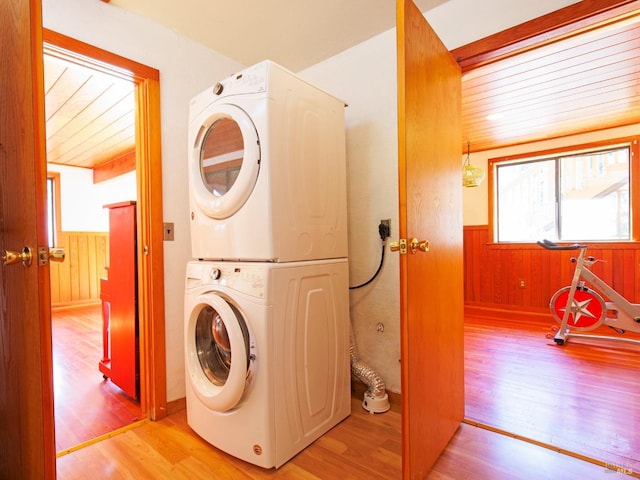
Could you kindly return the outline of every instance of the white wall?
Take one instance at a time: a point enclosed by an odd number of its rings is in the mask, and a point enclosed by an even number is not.
[[[391,219],[391,237],[398,238],[397,121],[395,30],[391,30],[300,73],[302,77],[344,100],[349,105],[346,109],[346,139],[348,174],[348,206],[350,285],[358,285],[369,279],[378,268],[381,252],[381,241],[378,235],[378,225],[381,219]],[[366,287],[351,291],[350,298],[351,319],[361,357],[383,377],[388,390],[400,392],[399,283],[399,258],[387,250],[383,268],[379,277]],[[384,333],[375,331],[378,321],[384,324]]]
[[[304,78],[344,100],[349,105],[346,110],[346,127],[348,174],[349,251],[351,285],[356,285],[369,278],[378,266],[380,251],[380,242],[377,229],[381,219],[391,218],[391,239],[398,238],[397,120],[396,30],[392,29],[299,73]],[[400,392],[399,255],[386,250],[384,267],[379,278],[364,288],[351,291],[350,302],[351,320],[361,358],[382,376],[389,391]],[[492,0],[488,2],[473,2],[469,0],[451,0],[425,13],[427,19],[449,50],[574,2],[562,0],[545,0],[518,10],[508,17],[497,16],[492,12],[513,9],[513,0]],[[465,202],[469,196],[472,210],[486,204],[486,182],[475,192],[465,192]],[[384,325],[384,333],[376,331],[379,321]]]
[[[190,98],[214,82],[242,68],[239,64],[152,23],[97,0],[43,0],[43,17],[45,27],[159,69],[161,82],[164,220],[175,224],[175,242],[165,242],[165,284],[167,352],[167,399],[171,401],[184,396],[183,319],[184,266],[190,257],[188,210],[188,187],[186,173],[187,112]],[[380,248],[377,226],[382,218],[392,219],[392,237],[397,238],[397,139],[395,30],[391,30],[302,72],[302,76],[349,103],[346,113],[347,136],[350,261],[351,285],[367,279],[378,267]],[[350,294],[351,316],[363,360],[380,372],[390,391],[400,392],[399,339],[398,258],[387,252],[384,268],[379,279],[369,286]],[[429,20],[450,49],[568,4],[576,0],[541,0],[514,5],[513,0],[494,0],[483,2],[472,0],[451,0],[426,14]],[[386,329],[378,334],[375,327],[381,321]]]
[[[185,266],[190,257],[190,237],[188,187],[186,169],[188,109],[190,98],[217,81],[244,67],[240,64],[136,15],[97,0],[43,0],[43,25],[50,29],[160,70],[162,133],[163,203],[164,221],[175,223],[175,242],[164,242],[167,381],[167,400],[171,401],[184,397],[185,389],[183,334],[183,303]]]
[[[49,164],[47,170],[51,172],[58,172],[60,176],[60,207],[61,221],[60,230],[65,231],[92,232],[109,232],[109,221],[108,210],[104,209],[105,205],[131,200],[136,200],[136,175],[134,171],[109,180],[95,184],[93,182],[93,171],[90,169]]]

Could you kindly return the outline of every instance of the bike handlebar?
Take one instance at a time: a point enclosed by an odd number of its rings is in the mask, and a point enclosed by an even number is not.
[[[537,242],[538,245],[546,249],[553,250],[569,250],[586,249],[588,245],[581,244],[563,245],[559,245],[549,240],[545,239]]]

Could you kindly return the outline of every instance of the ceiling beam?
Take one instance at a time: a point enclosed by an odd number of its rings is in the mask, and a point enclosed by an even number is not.
[[[96,184],[119,176],[132,171],[136,170],[136,163],[135,148],[112,159],[102,163],[93,168],[93,183]]]
[[[548,14],[455,49],[451,51],[464,72],[471,70],[478,67],[560,39],[600,24],[611,19],[640,9],[640,0],[584,0]]]

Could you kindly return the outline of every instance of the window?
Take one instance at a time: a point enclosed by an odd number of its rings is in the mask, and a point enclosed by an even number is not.
[[[56,247],[57,241],[57,237],[59,229],[60,209],[60,192],[59,187],[60,177],[59,173],[47,173],[47,230],[50,248]]]
[[[573,151],[524,156],[517,159],[493,159],[489,163],[494,185],[493,214],[494,239],[498,242],[533,242],[543,239],[559,241],[628,241],[633,239],[631,215],[632,151],[637,148],[637,141],[587,149],[577,148]]]

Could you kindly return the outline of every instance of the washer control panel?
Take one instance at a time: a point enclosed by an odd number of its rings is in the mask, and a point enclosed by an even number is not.
[[[267,279],[269,274],[268,269],[263,266],[249,263],[203,262],[191,261],[187,265],[186,285],[187,289],[207,285],[216,285],[227,288],[253,296],[257,298],[265,298],[267,291]]]
[[[246,264],[205,263],[207,264],[196,265],[197,272],[190,272],[198,276],[200,285],[216,285],[227,288],[253,296],[257,298],[265,298],[268,272],[264,267]]]

